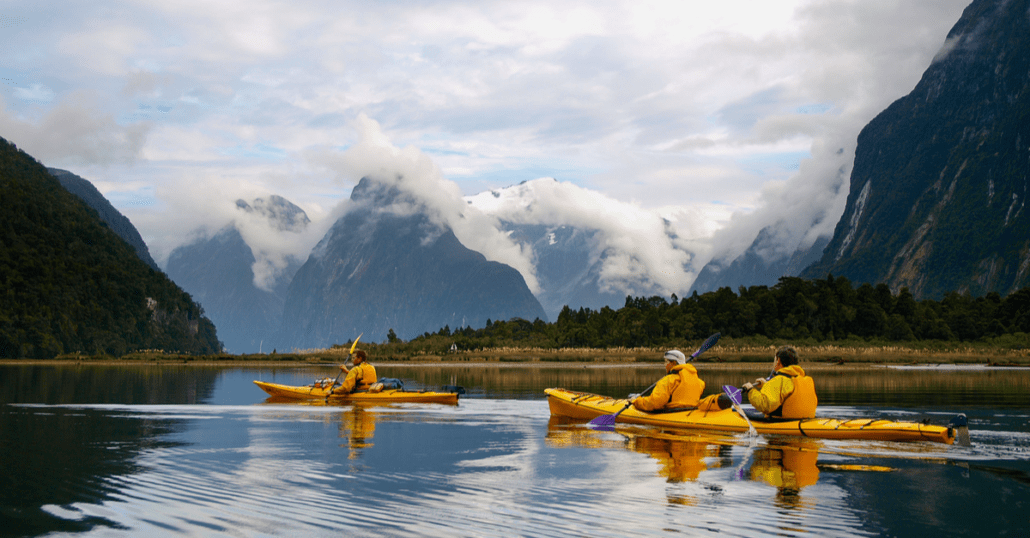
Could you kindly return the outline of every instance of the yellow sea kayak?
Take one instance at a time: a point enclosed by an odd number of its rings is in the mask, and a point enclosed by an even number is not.
[[[817,417],[810,419],[761,419],[751,418],[751,423],[759,433],[800,436],[830,439],[853,439],[895,441],[929,441],[951,444],[955,441],[957,425],[944,426],[876,419],[843,419]],[[731,409],[716,411],[689,410],[664,413],[648,413],[640,411],[631,406],[618,416],[617,422],[683,429],[699,429],[724,432],[749,432],[747,423],[739,414]],[[614,414],[626,406],[627,400],[556,388],[545,389],[552,415],[584,420],[589,420],[602,415]]]
[[[432,403],[457,404],[459,393],[423,391],[408,391],[401,389],[386,389],[379,392],[334,393],[329,397],[329,401],[335,403],[347,402],[362,403]],[[256,385],[273,397],[295,400],[325,400],[327,389],[317,384],[304,386],[291,386],[254,380]]]

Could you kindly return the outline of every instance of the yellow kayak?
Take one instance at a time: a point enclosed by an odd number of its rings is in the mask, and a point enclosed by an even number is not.
[[[330,402],[339,403],[343,402],[364,403],[433,403],[458,404],[458,392],[407,391],[402,389],[386,389],[378,392],[333,393],[329,398]],[[254,380],[256,385],[273,397],[294,400],[326,400],[327,389],[318,384],[303,386],[291,386]]]
[[[845,420],[833,418],[791,419],[766,419],[749,416],[752,425],[760,434],[771,434],[801,436],[830,439],[852,439],[894,441],[929,441],[952,444],[955,440],[958,427],[965,427],[964,421],[948,426],[877,419],[853,419]],[[688,410],[662,413],[652,413],[642,412],[631,406],[618,416],[617,422],[681,429],[699,429],[723,432],[749,432],[748,425],[740,415],[731,409],[715,411]],[[624,408],[629,401],[599,395],[556,388],[545,389],[552,415],[584,420],[589,420],[602,415],[612,415]]]

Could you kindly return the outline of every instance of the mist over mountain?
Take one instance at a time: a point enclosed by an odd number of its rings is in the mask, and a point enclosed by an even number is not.
[[[255,257],[254,248],[246,242],[240,230],[245,218],[255,219],[265,227],[265,234],[284,236],[295,235],[304,231],[310,222],[305,211],[277,194],[247,202],[241,199],[234,203],[239,216],[210,237],[202,236],[193,242],[176,248],[170,255],[167,264],[167,274],[198,301],[218,328],[220,337],[228,351],[234,353],[254,353],[273,349],[265,346],[279,330],[285,297],[290,281],[303,262],[295,256],[285,256],[283,266],[269,272]],[[255,267],[265,276],[257,279]]]
[[[692,277],[690,246],[678,233],[672,224],[657,213],[609,198],[600,193],[549,178],[539,178],[506,188],[493,190],[466,197],[469,206],[497,220],[497,227],[531,256],[531,262],[538,285],[535,294],[552,320],[564,307],[600,309],[605,306],[621,309],[628,296],[666,296],[686,290]]]
[[[64,188],[84,201],[87,205],[95,210],[103,221],[120,237],[134,249],[141,260],[154,269],[160,269],[151,255],[149,249],[136,228],[124,215],[115,208],[91,182],[66,170],[54,168],[46,169],[59,181]]]
[[[464,246],[450,229],[432,218],[421,200],[395,185],[406,178],[394,177],[388,182],[365,177],[353,188],[348,209],[326,234],[291,281],[284,306],[282,330],[276,342],[280,350],[301,347],[326,347],[364,335],[363,340],[384,341],[391,329],[403,340],[428,332],[435,332],[442,328],[481,327],[488,321],[514,318],[547,320],[546,314],[518,271],[504,264],[487,260],[483,255]]]
[[[775,246],[780,244],[772,227],[762,229],[752,245],[741,255],[727,265],[714,260],[705,265],[692,286],[692,290],[702,294],[725,287],[736,290],[741,286],[749,287],[758,285],[773,286],[784,276],[797,276],[807,267],[821,258],[823,250],[829,241],[829,236],[818,237],[812,245],[806,248],[800,248],[789,255],[775,254]]]
[[[953,290],[979,295],[991,292],[1005,294],[1030,284],[1030,211],[1025,207],[1030,185],[1030,0],[1001,1],[977,0],[970,4],[949,34],[945,45],[911,93],[893,103],[864,128],[859,136],[847,205],[822,258],[803,272],[802,277],[819,278],[831,273],[858,282],[885,283],[895,292],[906,286],[916,298],[938,298]]]
[[[501,229],[508,231],[514,241],[531,247],[535,255],[535,268],[540,288],[536,295],[550,320],[555,320],[565,305],[575,309],[585,307],[597,310],[605,306],[619,308],[625,303],[626,294],[612,290],[602,291],[600,284],[600,275],[603,262],[599,249],[599,231],[581,229],[567,225],[551,226],[539,224],[518,224],[501,221]]]

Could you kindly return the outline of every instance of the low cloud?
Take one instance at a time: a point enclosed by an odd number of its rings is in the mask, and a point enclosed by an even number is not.
[[[549,178],[542,178],[515,186],[484,193],[467,198],[472,207],[504,221],[520,224],[536,224],[550,226],[571,226],[579,229],[599,232],[593,262],[603,259],[600,277],[601,291],[617,291],[629,294],[650,292],[656,289],[667,294],[681,293],[688,288],[695,275],[688,270],[693,254],[676,244],[674,234],[667,233],[673,225],[661,216],[658,211],[645,209],[636,204],[616,200],[601,193]]]
[[[102,112],[97,99],[85,93],[73,93],[64,98],[37,121],[31,121],[17,117],[0,102],[0,130],[6,138],[39,160],[55,166],[132,164],[138,160],[152,127],[149,122],[142,122],[120,125],[112,114]]]
[[[420,201],[429,217],[439,225],[448,227],[465,246],[482,254],[489,260],[506,264],[520,271],[532,293],[539,292],[539,286],[532,261],[531,251],[514,242],[499,229],[496,219],[467,205],[457,184],[445,178],[435,163],[419,149],[412,146],[398,148],[392,144],[377,122],[361,114],[355,123],[358,134],[358,142],[342,152],[323,150],[309,153],[309,160],[330,168],[339,180],[355,184],[364,176],[385,185],[392,186]]]

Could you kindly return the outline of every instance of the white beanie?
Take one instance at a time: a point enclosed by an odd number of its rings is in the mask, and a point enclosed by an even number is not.
[[[685,364],[686,358],[684,354],[678,350],[670,350],[665,353],[664,358],[667,361],[673,361],[679,364]]]

